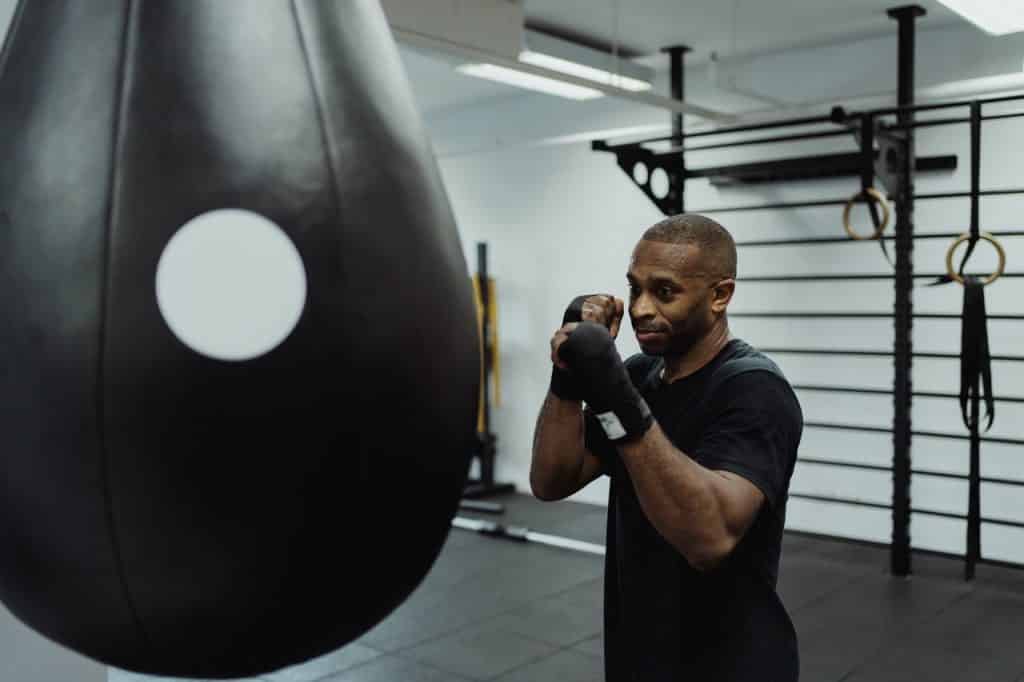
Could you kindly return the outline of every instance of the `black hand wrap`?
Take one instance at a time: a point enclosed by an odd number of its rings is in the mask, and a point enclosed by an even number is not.
[[[582,388],[571,373],[554,365],[552,371],[549,392],[564,400],[583,401]],[[584,295],[576,298],[569,304],[563,316],[562,325],[582,321],[582,311],[583,303],[591,295]]]
[[[583,392],[583,398],[593,410],[609,439],[615,441],[632,439],[643,435],[653,425],[654,419],[646,402],[633,384],[628,372],[617,351],[608,329],[602,325],[590,322],[582,322],[559,348],[559,355],[570,367]]]

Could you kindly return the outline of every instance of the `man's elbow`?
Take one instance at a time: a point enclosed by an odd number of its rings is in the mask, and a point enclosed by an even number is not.
[[[552,502],[561,500],[565,498],[565,495],[554,493],[532,486],[531,485],[531,490],[535,498],[541,501],[548,502]]]
[[[692,548],[685,555],[688,562],[696,571],[703,573],[710,573],[719,567],[734,551],[738,543],[737,539],[730,537],[721,537],[706,541],[697,546]]]
[[[565,495],[558,494],[558,492],[552,490],[550,484],[546,484],[537,478],[531,473],[530,480],[531,491],[534,497],[541,501],[550,502],[564,499]]]
[[[545,492],[539,490],[533,487],[532,491],[535,498],[541,501],[546,502],[551,502],[558,501],[565,498],[564,496]]]

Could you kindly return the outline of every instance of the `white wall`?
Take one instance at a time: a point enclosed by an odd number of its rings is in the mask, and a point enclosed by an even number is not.
[[[592,152],[588,144],[538,145],[536,140],[580,131],[668,122],[666,113],[604,100],[583,104],[527,94],[478,106],[429,122],[471,269],[475,262],[475,241],[487,241],[498,293],[502,405],[494,410],[494,428],[499,438],[498,477],[527,490],[532,431],[549,376],[548,342],[568,301],[580,293],[605,290],[626,298],[625,275],[629,253],[642,231],[662,216],[617,168],[612,155]],[[895,88],[896,41],[891,37],[764,57],[738,71],[738,82],[781,98],[812,100]],[[1021,70],[1024,46],[1020,36],[991,41],[971,29],[944,29],[919,35],[917,78],[921,85]],[[892,311],[892,281],[739,284],[733,311]],[[774,320],[735,318],[733,332],[758,346],[892,350],[892,320]],[[875,243],[822,246],[740,248],[739,276],[892,272]],[[770,202],[846,198],[859,187],[852,178],[720,190],[698,180],[687,184],[688,206],[695,209]],[[718,214],[738,240],[843,235],[838,207]],[[793,383],[892,388],[892,359],[822,357],[775,355]],[[793,499],[789,514],[789,528],[888,542],[891,512]],[[887,503],[891,502],[891,474],[800,464],[791,490]],[[982,188],[1022,187],[1024,120],[986,122],[983,133]],[[800,454],[804,457],[890,465],[891,435],[807,428]],[[892,397],[801,392],[806,420],[891,427]],[[968,126],[921,129],[918,135],[918,155],[958,154],[957,172],[918,176],[918,193],[965,190],[969,187]],[[690,154],[690,167],[854,149],[852,138]],[[919,475],[913,478],[912,503],[918,508],[959,513],[966,512],[966,482]],[[967,473],[967,441],[914,438],[912,453],[914,468]],[[915,547],[963,553],[965,522],[915,514],[910,534]],[[917,233],[961,232],[969,226],[967,200],[918,201],[915,217]],[[915,430],[965,434],[956,400],[915,399],[912,417]],[[959,368],[957,361],[918,359],[914,365],[914,388],[921,391],[958,392]],[[918,321],[914,328],[915,350],[959,353],[959,321]],[[1024,531],[986,524],[983,529],[984,556],[1024,563]],[[982,450],[982,475],[1024,480],[1024,460],[1014,446],[986,444]],[[982,516],[1024,521],[1020,489],[986,484],[982,492]],[[980,211],[985,230],[1019,230],[1023,197],[983,198]],[[914,290],[915,312],[960,313],[962,289],[946,286]],[[687,71],[688,94],[696,103],[733,110],[742,100],[714,93],[701,66]],[[1004,279],[986,290],[989,313],[1020,313],[1021,280]],[[1022,322],[989,322],[992,354],[1021,354]],[[1024,438],[1024,405],[1000,402],[991,436]],[[996,395],[1024,397],[1024,363],[994,363]],[[913,254],[917,272],[941,272],[947,240],[918,240]],[[574,496],[581,501],[606,504],[608,479],[601,479]],[[1010,271],[1022,271],[1024,239],[1005,239]],[[618,341],[623,357],[639,350],[628,327]],[[973,261],[980,270],[995,262],[983,245]]]

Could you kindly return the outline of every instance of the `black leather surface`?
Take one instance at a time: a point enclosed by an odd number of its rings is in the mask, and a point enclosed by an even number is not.
[[[0,498],[0,596],[12,612],[45,635],[106,663],[141,672],[197,678],[253,675],[325,653],[361,635],[399,604],[420,582],[441,548],[465,482],[475,429],[479,364],[472,294],[454,223],[382,13],[373,1],[291,2],[71,0],[21,3],[0,75],[0,211],[7,217],[0,233],[4,367],[0,380],[0,427],[4,435]],[[161,251],[179,227],[197,215],[220,208],[242,208],[266,216],[287,232],[302,256],[308,280],[307,305],[295,330],[278,348],[249,362],[222,362],[195,353],[171,335],[156,305],[155,274]]]

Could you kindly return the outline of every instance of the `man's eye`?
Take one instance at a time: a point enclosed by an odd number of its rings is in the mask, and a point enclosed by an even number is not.
[[[666,286],[659,289],[659,294],[664,297],[668,297],[672,295],[672,289]]]

